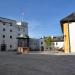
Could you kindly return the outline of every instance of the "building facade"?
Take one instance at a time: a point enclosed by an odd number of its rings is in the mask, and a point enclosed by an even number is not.
[[[73,13],[71,14],[60,21],[63,34],[64,34],[64,52],[66,53],[70,53],[75,52],[75,34],[74,36],[75,28],[75,13]]]
[[[18,42],[17,37],[20,36],[24,35],[28,35],[28,24],[25,22],[18,22],[14,20],[9,19],[0,17],[0,51],[5,51],[12,50],[16,50],[17,48]]]
[[[64,44],[64,41],[63,36],[58,36],[54,37],[56,36],[51,36],[52,40],[51,45],[48,47],[45,42],[45,39],[43,38],[40,39],[40,51],[56,51],[62,48],[63,48]]]
[[[30,38],[29,41],[29,46],[31,51],[39,51],[40,50],[40,46],[39,41],[40,43],[39,39],[34,38]]]
[[[40,45],[40,51],[47,51],[48,49],[48,47],[47,47],[45,42],[44,39],[45,41],[44,37],[42,38],[40,38],[40,43],[39,41]]]
[[[64,40],[63,36],[57,36],[55,37],[54,35],[53,39],[52,43],[53,41],[53,48],[58,51],[59,50],[65,48],[64,47]],[[62,51],[63,50],[61,50],[61,51]]]
[[[41,38],[40,39],[40,51],[52,51],[53,49],[53,42],[51,42],[51,46],[50,44],[49,48],[45,42],[45,37]]]

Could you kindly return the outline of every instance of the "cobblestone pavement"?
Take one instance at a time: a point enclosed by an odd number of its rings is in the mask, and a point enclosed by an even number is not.
[[[4,53],[6,52],[0,52],[0,75],[75,75],[75,55],[54,55],[40,54],[22,54],[24,55],[8,52]]]

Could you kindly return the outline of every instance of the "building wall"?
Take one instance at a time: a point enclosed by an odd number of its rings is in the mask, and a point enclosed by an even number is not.
[[[64,46],[64,42],[62,41],[60,42],[54,42],[54,47],[59,49],[63,47]]]
[[[74,35],[75,29],[75,22],[71,22],[70,24],[69,22],[69,28],[70,40],[70,52],[75,52],[75,33]]]
[[[1,35],[0,35],[0,47],[1,47],[1,44],[5,43],[6,44],[6,49],[9,50],[11,49],[12,50],[12,49],[15,49],[17,47],[16,33],[15,32],[16,32],[15,25],[16,24],[16,21],[12,21],[7,19],[1,19],[3,22],[0,22],[0,33]],[[5,35],[5,38],[3,38],[3,35]],[[2,24],[5,23],[5,25]],[[2,30],[5,29],[5,31]],[[9,31],[12,30],[12,32]],[[10,44],[12,47],[10,47]],[[11,36],[12,38],[9,37]],[[10,23],[12,24],[10,25]],[[13,35],[14,35],[14,36]],[[1,49],[1,48],[0,49]]]
[[[40,47],[40,51],[43,51],[45,49],[44,46],[44,38],[40,38],[40,43],[39,41]]]
[[[39,39],[31,38],[29,41],[29,46],[32,51],[39,51],[40,46],[39,43]]]
[[[68,23],[64,23],[63,25],[64,37],[64,51],[65,53],[69,53],[69,32],[68,27]]]
[[[18,32],[17,30],[18,35],[24,34],[22,35],[28,35],[28,23],[22,22],[17,22],[17,28]]]
[[[44,40],[44,38],[41,38],[40,41],[40,51],[48,51],[52,50],[53,46],[54,45],[51,45],[51,49],[47,46]],[[43,47],[43,48],[42,49],[42,47]]]
[[[0,50],[1,50],[1,44],[3,44],[3,43],[6,44],[6,50],[14,50],[17,49],[18,40],[16,38],[22,34],[24,34],[24,35],[26,34],[26,35],[28,35],[28,31],[25,30],[25,31],[23,31],[25,29],[25,27],[20,26],[20,27],[18,26],[18,24],[16,24],[17,22],[15,20],[6,19],[6,18],[0,18]],[[3,38],[3,35],[5,35],[5,37]],[[2,24],[5,23],[5,25]],[[10,25],[10,23],[13,25]],[[19,31],[19,28],[20,28],[20,31]],[[12,38],[9,37],[12,36]],[[3,29],[5,29],[4,31]],[[12,31],[10,31],[11,29]],[[2,22],[1,21],[2,21]],[[22,24],[21,25],[22,25]],[[19,28],[18,27],[19,27]],[[19,34],[20,34],[20,35]],[[12,46],[12,47],[11,47]]]
[[[47,49],[46,45],[44,41],[44,38],[41,38],[39,44],[40,42],[40,51],[45,51]]]

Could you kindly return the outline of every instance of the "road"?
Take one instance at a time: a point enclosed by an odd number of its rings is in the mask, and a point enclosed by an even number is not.
[[[75,55],[54,55],[40,54],[25,54],[27,55],[23,54],[24,55],[13,53],[9,53],[5,52],[7,53],[0,52],[0,75],[75,75]]]

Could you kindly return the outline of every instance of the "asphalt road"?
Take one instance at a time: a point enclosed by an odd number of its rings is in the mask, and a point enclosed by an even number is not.
[[[0,53],[0,75],[75,75],[75,56],[73,55],[49,55],[37,54],[33,54],[19,55],[15,53]]]

